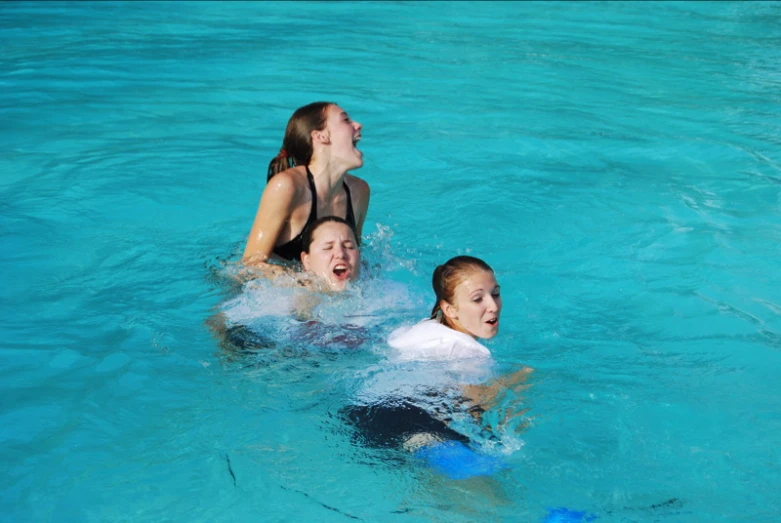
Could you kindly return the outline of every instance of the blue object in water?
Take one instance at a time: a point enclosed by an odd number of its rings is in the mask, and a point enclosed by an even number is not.
[[[424,447],[416,452],[415,457],[425,460],[430,467],[452,479],[464,479],[476,476],[486,476],[508,467],[508,465],[498,458],[479,454],[462,443],[455,441],[450,441],[443,443]]]
[[[581,523],[593,521],[598,517],[592,514],[587,514],[587,512],[574,511],[563,507],[557,508],[549,509],[548,516],[544,519],[543,523]]]

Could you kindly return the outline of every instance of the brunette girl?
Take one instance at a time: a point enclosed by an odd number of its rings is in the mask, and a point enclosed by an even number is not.
[[[320,216],[336,216],[344,218],[354,230],[359,241],[369,203],[370,191],[366,181],[348,174],[349,170],[360,168],[363,164],[363,153],[356,148],[361,136],[362,125],[352,120],[342,108],[332,102],[316,102],[297,109],[288,122],[280,152],[269,164],[267,184],[263,192],[255,219],[249,234],[242,260],[244,265],[264,269],[272,273],[280,272],[280,268],[268,264],[271,260],[291,261],[298,260],[303,250],[303,231]]]

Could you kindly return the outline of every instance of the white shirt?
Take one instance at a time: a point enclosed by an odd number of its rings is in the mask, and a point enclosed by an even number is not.
[[[432,319],[426,319],[410,327],[401,327],[392,332],[387,342],[395,351],[391,358],[397,362],[413,361],[448,361],[477,358],[485,359],[492,358],[489,350],[470,336],[450,328]]]
[[[435,407],[432,402],[438,403],[446,396],[459,397],[462,393],[461,385],[472,383],[481,383],[492,376],[493,359],[489,350],[470,336],[450,328],[434,320],[428,319],[411,326],[400,327],[389,334],[388,343],[392,349],[387,355],[387,361],[364,370],[362,384],[356,392],[356,401],[362,404],[374,404],[386,402],[391,398],[403,398],[427,410]]]

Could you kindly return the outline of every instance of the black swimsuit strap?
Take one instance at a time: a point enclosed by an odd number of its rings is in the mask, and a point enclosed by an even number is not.
[[[346,182],[343,182],[343,186],[346,193],[347,199],[347,204],[345,220],[351,225],[354,230],[356,227],[356,222],[353,209],[350,190]]]
[[[309,217],[304,228],[305,230],[306,227],[317,219],[317,197],[316,188],[313,176],[307,164],[305,167],[310,188],[312,196],[312,203]]]
[[[342,182],[342,185],[344,185],[344,192],[347,193],[347,211],[345,214],[344,219],[349,223],[351,227],[355,230],[355,214],[353,211],[353,198],[350,194],[350,188],[347,184],[347,182]]]

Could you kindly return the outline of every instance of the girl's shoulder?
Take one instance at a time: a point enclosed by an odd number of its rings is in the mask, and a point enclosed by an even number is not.
[[[274,175],[268,180],[267,184],[270,185],[274,183],[291,183],[297,185],[308,185],[306,169],[304,166],[294,166],[278,173]]]
[[[271,177],[267,182],[264,192],[280,197],[287,196],[296,199],[305,194],[310,192],[306,172],[304,167],[296,166],[280,172]]]
[[[368,183],[363,179],[349,173],[345,173],[344,179],[352,191],[357,191],[361,193],[368,193],[370,189]]]

